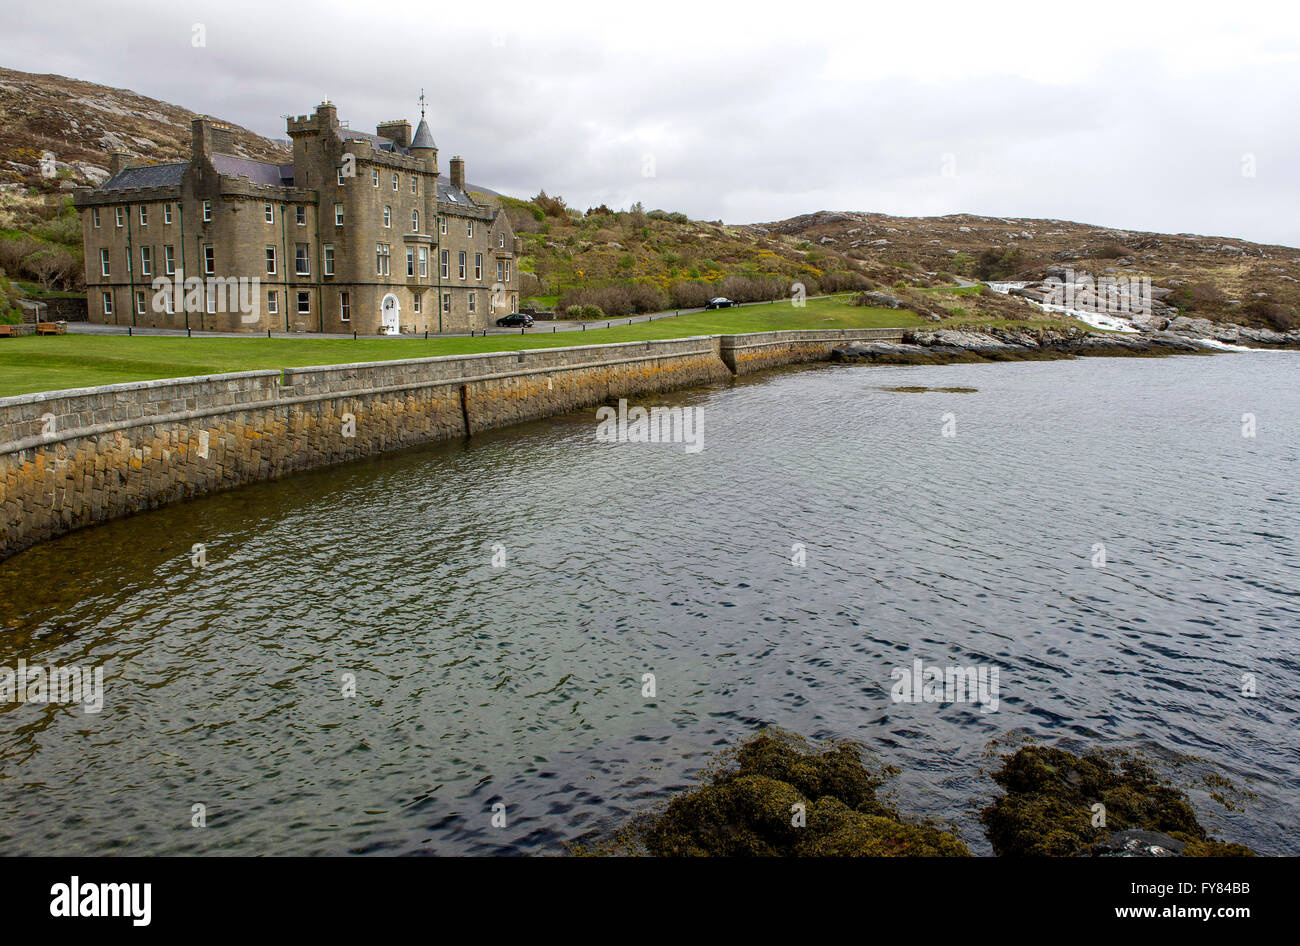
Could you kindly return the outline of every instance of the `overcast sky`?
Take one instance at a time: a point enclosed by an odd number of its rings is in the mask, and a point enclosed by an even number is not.
[[[823,209],[926,215],[965,212],[1001,216],[1060,218],[1131,229],[1223,235],[1300,247],[1300,16],[1294,3],[1096,2],[1060,10],[1042,2],[766,3],[504,0],[486,4],[372,1],[281,3],[55,0],[54,4],[10,3],[0,10],[0,65],[125,87],[283,139],[283,115],[305,113],[327,96],[357,130],[394,117],[418,120],[417,96],[423,86],[443,168],[454,153],[465,156],[470,181],[523,197],[543,188],[577,207],[646,205],[734,223],[767,221]],[[194,46],[195,24],[203,26],[207,45]]]

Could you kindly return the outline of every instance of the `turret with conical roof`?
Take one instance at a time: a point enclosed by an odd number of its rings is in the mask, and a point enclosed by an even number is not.
[[[429,166],[431,173],[437,175],[437,147],[430,130],[425,115],[424,95],[422,90],[420,99],[421,105],[421,119],[409,147],[411,154],[416,157],[423,158]]]

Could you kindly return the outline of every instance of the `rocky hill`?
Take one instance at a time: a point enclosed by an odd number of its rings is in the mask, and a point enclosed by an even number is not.
[[[567,207],[562,199],[542,193],[530,201],[473,187],[486,200],[505,208],[526,245],[520,268],[524,292],[540,306],[594,304],[611,316],[653,308],[693,306],[718,293],[743,301],[787,296],[796,283],[810,294],[856,289],[888,292],[893,300],[935,318],[1024,319],[1042,313],[1020,297],[972,294],[936,305],[925,291],[974,279],[1037,282],[1062,270],[1078,278],[1110,276],[1148,277],[1160,290],[1162,313],[1285,330],[1300,323],[1300,250],[1221,237],[1124,231],[1067,221],[974,216],[894,217],[874,213],[821,211],[775,222],[744,224],[698,221],[664,210]],[[130,92],[57,76],[31,74],[0,68],[0,270],[47,290],[76,289],[80,276],[80,228],[68,191],[106,178],[109,151],[121,147],[161,163],[187,157],[192,111]],[[289,153],[281,144],[235,127],[236,152],[248,157],[282,162]]]
[[[746,228],[757,237],[795,238],[822,249],[860,258],[985,279],[1040,281],[1052,270],[1116,277],[1149,277],[1154,285],[1170,289],[1164,300],[1181,311],[1216,321],[1269,324],[1271,317],[1281,323],[1300,309],[1300,249],[1224,237],[1128,231],[1061,220],[983,217],[964,214],[921,218],[865,213],[824,211]]]
[[[190,123],[197,113],[132,92],[54,75],[38,75],[0,68],[0,185],[38,186],[42,183],[41,158],[46,151],[54,156],[53,166],[61,189],[100,182],[107,177],[108,152],[122,148],[160,163],[181,160],[188,156],[190,145]],[[288,160],[289,151],[279,144],[234,125],[235,150],[244,157],[276,161]]]

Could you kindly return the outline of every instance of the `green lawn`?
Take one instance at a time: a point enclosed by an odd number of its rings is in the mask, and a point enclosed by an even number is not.
[[[844,296],[811,300],[802,309],[783,302],[663,318],[647,323],[551,333],[543,321],[524,335],[504,335],[470,338],[430,338],[326,339],[307,336],[291,339],[73,335],[0,338],[0,396],[149,379],[221,373],[263,368],[279,368],[563,346],[794,329],[867,328],[917,325],[922,321],[911,312],[852,306]]]

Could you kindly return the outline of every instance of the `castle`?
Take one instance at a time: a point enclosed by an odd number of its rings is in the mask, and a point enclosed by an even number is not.
[[[438,151],[423,114],[413,136],[409,121],[385,122],[371,136],[341,126],[335,106],[325,101],[311,115],[287,119],[287,132],[293,146],[293,163],[275,164],[236,156],[230,129],[204,118],[193,119],[191,160],[172,164],[145,164],[120,151],[112,155],[111,177],[98,187],[78,189],[74,199],[83,221],[89,319],[102,323],[258,333],[270,330],[359,334],[460,333],[483,329],[519,307],[515,255],[521,251],[505,214],[472,198],[466,188],[464,160],[453,156],[447,179],[439,176]]]

